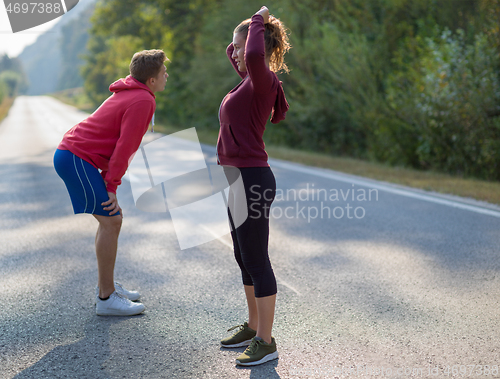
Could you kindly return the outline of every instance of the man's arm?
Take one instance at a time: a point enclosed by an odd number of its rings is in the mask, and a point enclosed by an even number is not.
[[[110,159],[107,172],[105,174],[104,179],[106,183],[106,188],[108,192],[116,193],[116,189],[121,183],[121,179],[125,173],[128,167],[130,159],[139,147],[143,137],[147,130],[155,109],[153,101],[144,100],[131,105],[123,115],[120,130],[120,135]]]

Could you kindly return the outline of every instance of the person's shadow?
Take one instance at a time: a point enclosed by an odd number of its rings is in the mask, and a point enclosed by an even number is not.
[[[241,370],[250,370],[250,379],[281,379],[280,375],[276,372],[276,368],[279,363],[279,358],[274,360],[270,361],[260,365],[254,366],[243,366],[235,365],[236,369]],[[221,350],[230,350],[238,352],[243,353],[246,347],[236,348],[222,348],[221,346]]]
[[[112,326],[128,319],[127,317],[100,317],[94,314],[86,323],[84,329],[85,337],[74,343],[55,347],[35,364],[19,373],[13,378],[81,378],[104,379],[109,378],[109,372],[106,371],[106,361],[110,358],[109,331]]]
[[[280,375],[276,371],[276,367],[278,366],[279,360],[273,360],[257,366],[250,366],[245,368],[242,366],[236,366],[240,369],[250,369],[250,379],[263,379],[261,378],[270,379],[281,379]]]

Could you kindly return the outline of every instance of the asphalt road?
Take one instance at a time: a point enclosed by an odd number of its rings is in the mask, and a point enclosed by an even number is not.
[[[227,329],[246,320],[245,303],[238,267],[233,259],[228,236],[181,251],[169,214],[142,212],[135,207],[129,182],[124,181],[117,194],[125,215],[116,269],[116,278],[126,287],[142,291],[146,312],[136,317],[97,317],[93,301],[97,272],[93,245],[97,223],[90,215],[74,215],[63,183],[52,168],[52,155],[64,132],[86,115],[47,97],[18,97],[0,129],[0,378],[326,378],[389,378],[452,377],[471,378],[500,377],[500,208],[463,199],[446,197],[328,171],[277,161],[271,161],[278,185],[278,196],[271,213],[270,255],[278,281],[278,296],[274,332],[281,358],[254,368],[236,368],[234,360],[243,349],[223,350],[218,346]],[[213,162],[214,148],[203,147],[207,161]]]

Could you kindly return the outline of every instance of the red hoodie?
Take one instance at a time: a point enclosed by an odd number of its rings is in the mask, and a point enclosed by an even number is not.
[[[156,108],[155,95],[146,85],[141,83],[129,75],[113,83],[109,88],[113,94],[88,118],[76,125],[65,134],[58,148],[62,150],[68,150],[91,164],[95,167],[102,170],[101,174],[106,183],[106,188],[108,192],[116,193],[117,186],[121,185],[121,179],[128,167],[129,161],[138,148],[151,120]]]
[[[262,16],[255,14],[252,18],[245,46],[245,62],[248,74],[239,71],[235,62],[231,57],[234,50],[232,42],[227,49],[227,54],[233,66],[243,80],[232,90],[226,96],[222,102],[219,113],[220,128],[217,146],[218,159],[220,164],[236,167],[268,167],[268,158],[263,140],[263,136],[268,118],[272,113],[271,122],[276,123],[284,119],[288,106],[281,84],[275,73],[268,68],[265,62],[265,47],[264,34],[265,28]]]

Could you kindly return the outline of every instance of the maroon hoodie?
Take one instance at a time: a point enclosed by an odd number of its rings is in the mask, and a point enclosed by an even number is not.
[[[255,14],[252,18],[245,46],[245,62],[248,72],[239,72],[237,65],[231,57],[234,49],[232,42],[228,47],[226,52],[233,66],[243,80],[223,98],[219,113],[220,128],[217,146],[218,161],[222,165],[238,167],[268,167],[268,157],[263,139],[266,123],[272,113],[271,122],[277,123],[284,119],[288,106],[281,84],[275,73],[268,68],[265,62],[265,47],[264,34],[265,28],[262,16]]]
[[[88,118],[76,125],[65,134],[58,148],[62,150],[68,150],[97,168],[102,170],[101,174],[106,182],[106,188],[108,192],[116,193],[117,186],[121,184],[121,179],[128,167],[129,161],[140,145],[142,138],[146,132],[155,110],[156,106],[154,93],[146,86],[129,75],[125,78],[114,82],[109,88],[113,94]]]

